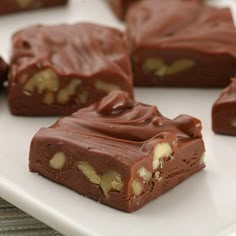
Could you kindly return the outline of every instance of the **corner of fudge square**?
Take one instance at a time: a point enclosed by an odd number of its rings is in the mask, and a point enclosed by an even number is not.
[[[215,102],[212,108],[212,127],[213,131],[217,134],[221,134],[228,135],[236,136],[236,78],[233,78],[231,82],[221,93],[219,97]]]
[[[187,115],[181,115],[172,120],[163,116],[155,106],[147,105],[134,101],[126,91],[113,91],[100,101],[59,120],[49,128],[41,128],[32,139],[30,150],[29,163],[30,171],[38,173],[55,182],[63,185],[83,195],[114,208],[128,212],[135,211],[175,186],[187,178],[205,167],[204,158],[205,150],[201,132],[202,126],[200,120]]]

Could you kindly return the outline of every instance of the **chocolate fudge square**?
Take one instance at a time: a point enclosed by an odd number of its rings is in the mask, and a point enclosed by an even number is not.
[[[220,134],[231,135],[235,135],[236,137],[236,78],[234,78],[229,86],[223,90],[220,96],[216,101],[213,106],[212,111],[212,127],[214,132]]]
[[[3,83],[3,82],[7,80],[8,68],[8,66],[4,60],[0,57],[0,88],[2,87]]]
[[[146,0],[136,4],[128,10],[127,23],[127,32],[130,42],[130,48],[133,65],[135,84],[139,86],[156,86],[179,87],[226,87],[229,83],[229,78],[233,77],[236,73],[236,31],[230,9],[211,7],[196,1],[176,0]]]
[[[163,116],[155,106],[147,105],[133,101],[127,92],[121,91],[113,91],[99,102],[78,111],[70,116],[59,119],[55,124],[48,128],[43,128],[39,130],[32,140],[30,149],[29,164],[30,171],[38,173],[58,183],[66,186],[97,201],[122,211],[131,212],[140,208],[150,201],[172,188],[193,174],[204,168],[204,145],[201,133],[201,123],[198,119],[185,115],[181,115],[172,120]]]
[[[25,11],[31,10],[35,10],[37,9],[51,7],[65,5],[68,3],[68,0],[1,0],[0,3],[0,15],[2,15],[10,13]]]
[[[133,94],[132,74],[128,50],[127,42],[123,33],[115,29],[99,25],[88,23],[78,23],[80,24],[68,25],[44,26],[34,26],[21,30],[14,34],[12,39],[13,49],[11,60],[9,84],[9,94],[8,99],[11,112],[16,115],[27,115],[31,116],[36,115],[46,116],[53,115],[64,115],[69,114],[100,99],[113,90],[123,90]]]

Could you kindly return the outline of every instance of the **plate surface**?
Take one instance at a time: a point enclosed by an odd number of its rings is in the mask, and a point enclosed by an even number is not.
[[[162,113],[171,118],[183,113],[192,115],[201,119],[204,127],[203,133],[207,151],[206,156],[207,168],[193,176],[172,190],[153,201],[140,210],[131,214],[124,213],[99,204],[76,193],[28,171],[28,154],[31,138],[40,127],[46,127],[55,122],[56,118],[39,118],[15,117],[9,114],[6,101],[6,95],[0,95],[0,196],[35,217],[64,234],[70,236],[118,236],[122,235],[137,236],[152,236],[156,235],[167,236],[213,236],[236,235],[236,189],[233,184],[236,177],[236,160],[235,156],[236,150],[236,138],[216,135],[211,131],[211,107],[221,90],[181,89],[156,89],[135,89],[136,99],[145,103],[157,105]],[[107,24],[117,27],[123,26],[115,20],[103,1],[95,0],[72,0],[67,9],[62,8],[0,17],[1,53],[6,59],[10,51],[10,36],[15,30],[30,24],[39,23],[53,24],[63,22],[74,22],[84,20]]]

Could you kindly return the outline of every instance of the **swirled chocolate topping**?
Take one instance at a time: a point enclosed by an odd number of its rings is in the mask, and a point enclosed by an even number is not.
[[[67,24],[48,26],[39,25],[26,28],[15,33],[12,38],[13,46],[13,54],[11,60],[12,66],[11,71],[13,77],[16,72],[18,74],[30,66],[35,66],[35,62],[42,68],[46,67],[51,69],[61,76],[71,76],[84,77],[97,76],[98,74],[106,72],[108,69],[115,74],[120,74],[128,77],[125,72],[129,66],[128,57],[124,54],[124,50],[127,49],[126,39],[124,41],[124,35],[118,30],[112,28],[85,22],[71,25]]]
[[[143,104],[133,101],[128,93],[121,91],[114,91],[97,103],[86,108],[80,110],[69,117],[63,118],[56,123],[52,128],[66,129],[72,132],[78,132],[90,135],[95,135],[99,137],[105,137],[109,140],[118,139],[123,143],[138,142],[146,142],[164,133],[170,133],[178,139],[182,139],[201,138],[201,123],[198,119],[185,115],[179,116],[173,120],[171,120],[165,117],[158,111],[157,107]]]

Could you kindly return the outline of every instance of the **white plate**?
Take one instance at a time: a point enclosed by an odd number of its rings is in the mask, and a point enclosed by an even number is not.
[[[206,155],[207,167],[204,171],[199,172],[172,190],[148,204],[140,210],[131,214],[121,212],[95,202],[39,176],[28,171],[28,155],[30,140],[37,130],[43,126],[48,126],[55,122],[56,118],[32,118],[11,116],[8,112],[5,95],[0,96],[0,196],[57,230],[68,236],[153,236],[157,235],[166,236],[213,236],[236,235],[236,190],[234,182],[236,178],[236,160],[235,156],[236,150],[236,138],[216,135],[211,131],[211,123],[210,116],[212,104],[219,94],[220,90],[176,89],[135,89],[137,100],[147,103],[158,105],[161,112],[172,118],[182,113],[190,114],[201,119],[204,127],[204,137],[207,151]],[[61,9],[45,10],[38,12],[1,17],[0,22],[1,48],[3,54],[7,58],[10,47],[9,42],[10,36],[17,28],[34,23],[45,23],[74,22],[78,20],[89,20],[115,26],[122,27],[112,16],[105,4],[98,0],[74,0],[66,10]]]

